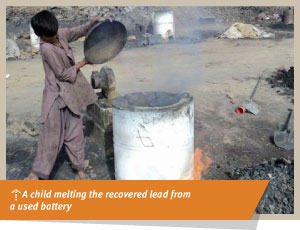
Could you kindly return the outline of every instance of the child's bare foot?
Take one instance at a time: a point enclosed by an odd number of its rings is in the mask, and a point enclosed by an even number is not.
[[[85,175],[84,171],[78,171],[77,176],[80,178],[78,179],[82,179],[81,180],[86,178],[86,173]]]
[[[24,179],[27,180],[39,180],[39,177],[32,173],[30,173],[30,175],[26,178]]]

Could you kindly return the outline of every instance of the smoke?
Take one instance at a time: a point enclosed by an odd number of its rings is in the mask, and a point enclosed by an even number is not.
[[[149,76],[148,86],[152,90],[160,90],[180,93],[189,92],[191,87],[196,84],[201,83],[202,79],[201,74],[202,63],[201,56],[201,51],[203,47],[202,43],[205,39],[213,37],[217,34],[224,30],[225,26],[217,21],[214,17],[208,15],[204,7],[169,7],[165,9],[173,11],[175,28],[175,39],[170,39],[162,44],[150,45],[144,52],[149,53],[150,59],[144,61],[151,61],[152,65],[152,71],[154,76]],[[152,9],[153,11],[160,10],[161,12],[161,9]]]

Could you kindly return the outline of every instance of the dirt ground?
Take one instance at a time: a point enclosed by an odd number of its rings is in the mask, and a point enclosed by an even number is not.
[[[293,65],[293,38],[250,40],[226,40],[210,37],[198,43],[188,44],[184,43],[162,44],[139,48],[124,49],[115,59],[106,64],[112,68],[116,76],[117,84],[117,91],[122,94],[143,91],[154,91],[188,92],[194,97],[195,105],[195,146],[201,149],[203,153],[203,159],[208,158],[212,159],[212,163],[203,175],[203,179],[228,179],[228,172],[237,167],[241,168],[255,164],[271,158],[283,157],[288,158],[293,157],[293,152],[280,149],[274,146],[271,138],[278,122],[284,122],[288,114],[288,109],[294,107],[289,97],[280,95],[263,80],[254,99],[261,112],[257,116],[250,114],[239,115],[235,113],[236,107],[250,96],[258,78],[262,73],[264,78],[269,77],[276,67],[284,66],[288,68]],[[7,113],[9,113],[7,131],[7,150],[12,154],[8,156],[8,164],[7,175],[8,179],[21,179],[29,172],[35,152],[37,137],[31,137],[22,131],[22,122],[27,121],[33,124],[37,129],[40,112],[44,73],[39,56],[32,59],[7,61],[7,73],[11,74],[7,81]],[[113,162],[111,158],[107,160],[97,147],[90,143],[87,148],[87,155],[92,173],[95,179],[112,179]],[[58,171],[68,171],[54,176],[55,179],[66,179],[75,175],[69,170],[64,170],[69,163],[63,163],[66,156],[62,155],[57,164]],[[75,56],[78,61],[83,58],[83,42],[78,41],[72,44]],[[88,79],[93,70],[99,70],[103,65],[85,66],[82,71]],[[23,157],[16,156],[21,147],[26,150]],[[16,163],[22,163],[23,169],[12,167]]]
[[[289,113],[288,109],[294,108],[292,96],[281,95],[265,81],[279,67],[283,66],[287,69],[294,64],[294,44],[293,31],[284,29],[279,26],[269,26],[266,31],[275,33],[275,38],[265,39],[242,39],[238,40],[218,39],[215,35],[221,33],[235,18],[228,20],[229,16],[234,15],[228,10],[218,11],[221,18],[226,15],[226,19],[221,23],[205,24],[194,17],[205,10],[201,8],[195,8],[193,12],[184,20],[180,22],[177,31],[180,36],[176,37],[175,41],[165,44],[143,46],[143,36],[129,31],[129,35],[136,35],[137,41],[128,41],[124,50],[116,57],[104,65],[109,65],[115,73],[118,93],[122,94],[145,91],[187,92],[194,96],[195,112],[195,147],[206,170],[202,173],[202,179],[229,179],[232,172],[237,168],[245,168],[275,158],[293,158],[295,152],[280,149],[275,146],[272,137],[278,123],[284,123]],[[11,75],[6,81],[7,108],[7,179],[23,179],[29,173],[36,153],[44,76],[44,72],[39,54],[24,60],[7,60],[6,72]],[[99,146],[86,137],[86,160],[87,171],[91,179],[114,179],[114,165],[113,158],[107,158]],[[259,76],[264,78],[259,86],[254,102],[259,107],[260,113],[256,116],[248,113],[241,115],[235,114],[235,109],[250,96]],[[51,179],[74,179],[75,175],[71,168],[68,158],[63,152],[59,156],[52,175]],[[71,43],[77,62],[83,58],[83,40]],[[89,80],[92,71],[101,69],[103,65],[88,65],[81,70]],[[19,21],[15,19],[8,22],[7,31],[15,33],[15,26],[9,25]],[[240,9],[234,8],[234,12],[239,13],[239,20],[245,16]],[[260,10],[256,9],[254,17],[251,13],[248,22],[255,19]],[[177,9],[176,14],[189,15],[184,11]],[[189,18],[194,20],[192,26],[186,26]],[[260,24],[268,24],[268,21],[260,21]],[[250,12],[247,8],[245,12]]]

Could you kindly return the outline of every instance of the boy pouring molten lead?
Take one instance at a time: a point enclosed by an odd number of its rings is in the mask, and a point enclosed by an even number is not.
[[[86,179],[84,162],[85,157],[83,127],[80,112],[80,108],[96,102],[98,98],[93,89],[80,70],[84,66],[89,63],[84,59],[76,64],[73,53],[68,43],[78,40],[77,39],[86,35],[90,28],[99,22],[106,19],[98,17],[85,25],[71,28],[58,28],[58,21],[53,13],[49,11],[43,10],[32,17],[31,21],[31,25],[36,35],[40,37],[40,47],[41,57],[45,73],[45,84],[43,92],[41,122],[40,134],[37,152],[30,175],[26,179],[33,180],[44,179],[48,179],[60,150],[64,146],[72,164],[72,168],[77,169],[76,179]]]

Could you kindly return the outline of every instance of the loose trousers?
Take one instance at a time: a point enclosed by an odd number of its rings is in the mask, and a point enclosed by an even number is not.
[[[85,158],[84,143],[84,139],[82,121],[80,116],[73,113],[66,106],[62,107],[57,99],[52,105],[46,120],[42,125],[40,129],[40,136],[39,138],[37,154],[33,164],[32,173],[43,179],[48,179],[58,155],[62,147],[64,146],[70,160],[73,168],[79,171],[83,171],[85,166],[84,162]]]

